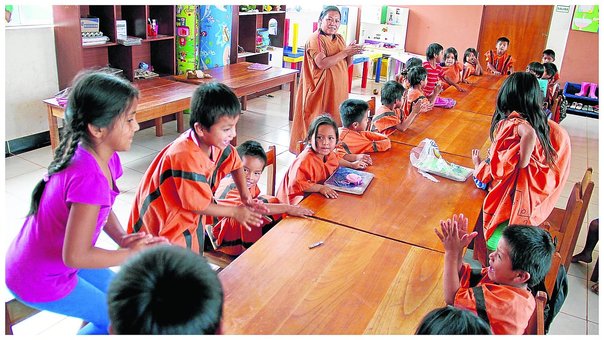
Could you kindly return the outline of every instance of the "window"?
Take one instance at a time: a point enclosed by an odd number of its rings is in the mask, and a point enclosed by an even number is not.
[[[51,5],[5,5],[5,22],[7,27],[24,26],[49,25],[53,25],[53,14]],[[9,22],[6,21],[10,18]]]

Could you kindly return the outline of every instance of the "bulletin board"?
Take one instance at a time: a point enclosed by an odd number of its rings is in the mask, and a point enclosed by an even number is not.
[[[572,29],[581,31],[598,33],[599,29],[599,5],[576,5],[575,8],[574,14],[572,22]]]

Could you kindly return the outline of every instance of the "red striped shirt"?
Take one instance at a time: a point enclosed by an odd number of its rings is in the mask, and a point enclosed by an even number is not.
[[[427,71],[428,75],[427,76],[427,84],[423,87],[424,95],[429,96],[432,94],[436,84],[443,75],[443,70],[441,66],[437,63],[434,68],[431,66],[429,61],[425,61],[422,65]]]

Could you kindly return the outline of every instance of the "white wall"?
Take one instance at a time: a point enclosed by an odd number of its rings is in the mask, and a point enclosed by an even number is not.
[[[567,41],[575,6],[571,4],[568,13],[556,12],[556,5],[553,5],[554,8],[547,41],[546,45],[546,49],[552,49],[556,54],[556,59],[554,63],[560,70],[565,52]]]
[[[10,140],[41,132],[48,131],[47,110],[42,100],[51,97],[58,92],[58,82],[53,27],[48,26],[32,28],[5,28],[5,139]]]

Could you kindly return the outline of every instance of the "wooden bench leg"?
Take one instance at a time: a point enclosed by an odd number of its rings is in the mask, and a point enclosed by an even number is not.
[[[48,115],[48,119],[50,138],[51,146],[51,150],[54,154],[54,151],[57,147],[60,141],[58,126],[57,117],[54,116],[52,112],[52,108],[49,106],[47,106]]]
[[[182,111],[180,111],[176,113],[177,127],[177,132],[181,133],[184,132],[184,112]]]
[[[242,111],[247,110],[247,96],[243,96],[242,98],[241,96],[241,109]]]
[[[161,117],[153,119],[155,120],[156,136],[159,137],[163,136],[163,122],[162,117]]]

